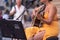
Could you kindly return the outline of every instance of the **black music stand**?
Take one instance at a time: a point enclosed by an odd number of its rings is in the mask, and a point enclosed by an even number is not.
[[[22,21],[17,21],[11,20],[7,21],[9,20],[0,20],[0,28],[2,36],[2,37],[13,38],[18,39],[27,40],[26,37],[23,26],[21,22]]]

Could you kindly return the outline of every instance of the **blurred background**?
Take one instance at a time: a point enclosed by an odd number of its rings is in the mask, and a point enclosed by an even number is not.
[[[0,0],[0,12],[2,9],[2,15],[1,16],[5,19],[8,19],[9,17],[9,13],[13,5],[14,7],[15,3],[16,5],[15,0]],[[24,5],[27,9],[28,12],[31,16],[32,13],[32,9],[33,11],[34,7],[39,6],[39,0],[22,0],[22,5]],[[57,17],[58,15],[58,17],[59,22],[58,20],[59,26],[60,28],[60,0],[53,0],[52,3],[56,5],[58,12]],[[60,38],[60,33],[58,37]],[[31,19],[27,20],[30,21],[31,21]],[[27,25],[27,26],[28,27],[30,24]],[[1,11],[0,13],[1,14]],[[0,18],[1,18],[1,17],[0,16]],[[8,40],[9,40],[9,39],[8,38]],[[59,40],[60,40],[60,39],[59,38]]]

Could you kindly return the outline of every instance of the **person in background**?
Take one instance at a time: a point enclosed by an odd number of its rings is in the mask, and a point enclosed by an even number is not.
[[[7,0],[3,0],[7,3],[9,1]]]
[[[34,2],[37,0],[26,0],[26,7],[27,9],[32,8],[33,8],[34,4]]]
[[[9,6],[8,0],[4,0],[6,6]]]
[[[2,18],[2,10],[0,10],[0,21]]]
[[[25,7],[21,4],[22,0],[16,0],[16,5],[12,7],[12,10],[11,10],[9,15],[12,16],[13,14],[13,20],[23,21],[21,22],[24,23],[24,16],[27,15],[28,15],[28,14]]]
[[[9,10],[6,10],[4,14],[3,15],[3,19],[9,19]]]
[[[11,8],[13,8],[11,7],[15,5],[15,0],[11,0],[11,5],[10,3]]]

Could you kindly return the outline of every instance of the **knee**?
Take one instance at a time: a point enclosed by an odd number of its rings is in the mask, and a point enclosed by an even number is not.
[[[45,40],[58,40],[58,37],[54,36],[50,37]]]

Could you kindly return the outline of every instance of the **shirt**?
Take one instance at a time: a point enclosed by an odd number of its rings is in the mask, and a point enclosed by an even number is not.
[[[13,20],[15,20],[19,17],[18,22],[19,21],[20,21],[24,20],[23,16],[26,15],[27,15],[27,11],[24,12],[24,14],[22,15],[20,14],[22,14],[25,9],[26,9],[22,4],[19,9],[16,4],[14,7],[13,5],[11,12],[15,10],[16,10],[16,14],[15,12]],[[18,16],[20,16],[21,15],[22,16],[20,17]]]

